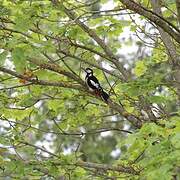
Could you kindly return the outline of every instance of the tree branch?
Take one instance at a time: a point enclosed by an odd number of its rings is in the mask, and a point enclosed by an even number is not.
[[[97,67],[95,68],[102,70],[103,72],[107,72],[106,73],[118,78],[118,79],[123,80],[122,76],[118,75],[119,74],[113,73],[113,72],[101,67],[101,66],[98,65],[90,62],[88,60],[80,58],[80,57],[70,54],[62,50],[58,50],[59,52],[69,57],[76,59],[89,65],[93,67]]]
[[[151,21],[155,23],[156,25],[160,27],[166,32],[179,43],[180,43],[180,30],[179,30],[173,25],[169,22],[160,16],[155,13],[152,12],[152,11],[145,8],[139,4],[135,2],[132,0],[121,0],[119,1],[123,4],[129,9],[147,18]]]
[[[132,167],[131,166],[119,165],[121,164],[114,166],[115,165],[101,164],[96,163],[81,161],[81,160],[71,164],[69,163],[65,164],[60,162],[61,161],[61,157],[55,154],[50,152],[45,149],[30,143],[25,141],[20,141],[19,143],[30,146],[36,149],[38,149],[54,157],[59,158],[59,162],[54,160],[53,165],[59,166],[66,165],[78,166],[83,168],[87,168],[106,171],[111,171],[115,172],[131,174],[135,175],[139,175],[140,172],[136,170]]]
[[[35,78],[30,78],[21,74],[20,74],[16,72],[3,67],[0,67],[0,71],[1,71],[5,73],[9,74],[20,79],[24,79],[28,81],[29,82],[33,83],[35,85],[53,86],[68,88],[79,90],[82,90],[80,91],[85,90],[85,88],[83,89],[83,87],[82,86],[71,83],[64,82],[60,81],[62,82],[50,82],[42,80],[39,80]]]
[[[34,64],[39,66],[40,67],[44,69],[47,69],[58,73],[66,76],[76,81],[82,85],[84,85],[85,84],[83,80],[81,78],[70,72],[68,72],[62,69],[59,65],[51,63],[47,63],[43,62],[43,63],[37,59],[28,58],[28,62],[29,61]]]
[[[93,129],[89,129],[85,132],[81,132],[65,131],[61,129],[60,128],[60,132],[44,130],[45,129],[38,128],[34,126],[29,123],[29,124],[23,122],[19,120],[16,120],[18,121],[8,119],[3,116],[0,116],[1,117],[1,121],[5,121],[11,123],[19,125],[27,128],[28,126],[31,129],[45,133],[48,133],[58,135],[69,136],[80,137],[86,135],[90,135],[99,134],[103,132],[114,131],[125,133],[131,134],[134,132],[130,131],[117,128],[107,128]]]
[[[176,6],[178,15],[178,19],[179,25],[180,27],[180,0],[176,0]]]
[[[38,80],[37,78],[30,78],[20,74],[16,72],[3,67],[0,67],[0,71],[1,71],[16,77],[18,78],[27,80],[27,81],[32,83],[35,85],[53,86],[68,88],[75,89],[81,91],[87,92],[92,95],[95,96],[93,93],[88,90],[84,82],[82,81],[83,84],[82,85],[78,85],[70,83],[64,82],[50,82],[42,80]],[[107,105],[111,108],[115,110],[121,114],[123,116],[136,127],[140,128],[142,124],[141,120],[137,117],[133,115],[126,112],[124,108],[120,105],[114,102],[109,99]],[[55,72],[61,72],[60,70],[56,69],[58,67],[49,65],[48,63],[43,66],[44,67],[51,69],[49,70],[55,70]],[[96,96],[98,99],[102,100],[101,98]],[[54,69],[53,67],[54,67],[56,68]]]
[[[173,75],[176,81],[180,83],[180,73],[179,69],[180,65],[180,60],[179,56],[176,52],[176,48],[172,40],[171,39],[169,34],[165,32],[162,28],[158,26],[158,29],[162,38],[162,40],[166,48],[167,53],[169,56],[170,64],[171,64],[174,71],[174,73]],[[161,9],[160,0],[151,0],[152,7],[155,13],[159,15],[159,16],[163,16]],[[180,101],[180,84],[173,85],[178,89],[177,92]]]
[[[140,175],[138,174],[140,173],[133,168],[129,166],[117,165],[117,166],[102,164],[100,164],[89,162],[80,161],[76,163],[77,166],[89,168],[91,169],[92,168],[97,170],[110,171],[115,171],[125,173],[136,175]]]
[[[122,74],[124,78],[124,80],[128,80],[129,78],[129,73],[123,66],[119,61],[119,59],[114,55],[110,49],[105,43],[96,33],[96,32],[91,29],[86,25],[78,19],[77,15],[72,11],[66,8],[63,4],[64,3],[59,3],[59,1],[57,0],[52,0],[52,3],[57,6],[58,5],[60,5],[62,9],[63,6],[63,8],[65,13],[70,19],[74,20],[74,22],[86,32],[91,38],[97,42],[97,43],[104,51],[110,59],[110,60],[117,68]]]

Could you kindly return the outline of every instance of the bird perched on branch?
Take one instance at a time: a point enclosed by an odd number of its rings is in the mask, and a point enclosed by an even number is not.
[[[87,68],[85,69],[86,75],[85,80],[88,87],[90,91],[95,92],[96,95],[99,96],[106,102],[108,101],[109,96],[103,89],[100,84],[98,80],[93,74],[93,70],[89,68]]]

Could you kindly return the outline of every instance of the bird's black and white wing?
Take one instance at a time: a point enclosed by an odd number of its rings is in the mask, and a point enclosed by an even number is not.
[[[97,89],[99,89],[100,85],[99,83],[92,80],[90,80],[90,83]]]
[[[101,89],[101,88],[100,84],[98,80],[95,76],[91,76],[89,79],[91,85],[95,87],[93,88],[98,90],[99,89]]]

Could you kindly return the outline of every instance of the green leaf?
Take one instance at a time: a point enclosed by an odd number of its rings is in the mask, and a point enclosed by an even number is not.
[[[8,109],[4,110],[3,115],[7,118],[12,118],[16,119],[21,120],[28,116],[29,116],[29,115],[32,110],[33,109],[28,108],[30,109],[21,110],[15,109]]]
[[[23,32],[28,30],[29,29],[31,25],[31,21],[29,17],[25,14],[17,14],[15,20],[15,29]]]
[[[10,13],[10,9],[9,9],[1,4],[0,5],[0,16],[3,16],[11,14]]]
[[[12,52],[12,58],[17,71],[19,72],[23,72],[25,70],[26,64],[27,63],[26,60],[26,56],[25,56],[23,48],[19,47],[16,47]]]
[[[180,132],[176,133],[171,139],[171,143],[172,141],[173,146],[179,149],[180,149]]]
[[[155,63],[164,62],[168,60],[168,56],[166,52],[164,51],[159,51],[159,50],[155,48],[153,51],[153,54],[151,58],[153,62],[154,60]]]
[[[161,103],[167,103],[168,99],[166,97],[162,96],[151,96],[147,98],[149,99],[151,103],[158,103],[156,104]]]
[[[130,102],[125,100],[121,102],[123,103],[125,110],[129,113],[131,113],[136,109],[132,106],[130,105],[132,104],[128,103]]]
[[[49,100],[48,103],[48,108],[56,112],[57,114],[59,110],[59,108],[63,106],[62,102],[59,100]]]
[[[31,106],[36,102],[38,98],[35,97],[30,94],[26,94],[26,95],[19,96],[20,99],[21,97],[21,101],[17,104],[23,107]]]
[[[4,52],[0,53],[0,65],[1,67],[4,63],[6,59],[8,52],[6,51],[2,51]]]
[[[136,76],[139,77],[144,74],[147,70],[147,68],[144,62],[142,61],[137,61],[136,64],[134,71]]]

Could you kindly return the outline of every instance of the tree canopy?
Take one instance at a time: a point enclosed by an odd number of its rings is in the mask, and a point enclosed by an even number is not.
[[[180,64],[180,0],[174,0],[68,0],[64,1],[58,0],[45,0],[41,1],[23,0],[2,0],[0,6],[0,120],[0,179],[11,179],[74,180],[82,178],[83,180],[124,179],[174,180],[180,178]],[[91,67],[103,88],[110,96],[107,103],[94,93],[90,91],[85,83],[85,74],[83,69]]]

